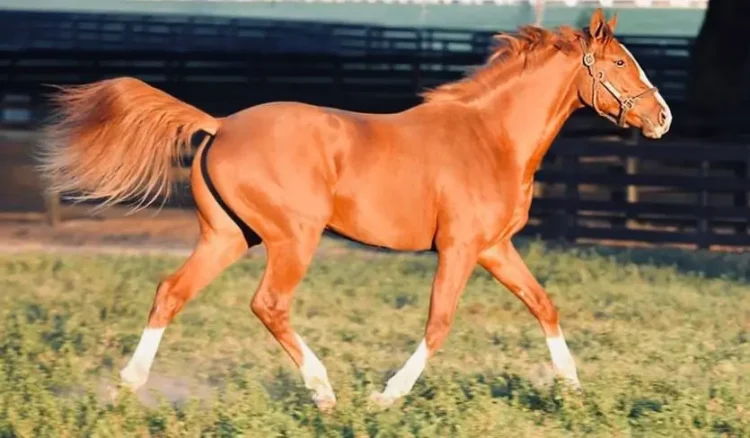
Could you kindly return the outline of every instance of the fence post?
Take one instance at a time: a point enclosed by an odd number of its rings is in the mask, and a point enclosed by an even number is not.
[[[705,187],[706,178],[710,175],[710,162],[707,160],[701,160],[700,173],[702,183],[702,187],[699,198],[700,210],[700,215],[698,223],[698,232],[696,245],[700,249],[706,249],[710,247],[710,243],[708,237],[710,230],[709,218],[707,213],[710,200],[709,198],[710,194],[708,190]]]
[[[543,198],[545,194],[545,184],[542,182],[535,180],[534,182],[533,197],[536,198]],[[538,171],[543,169],[544,163],[543,161],[541,162],[537,170]]]
[[[59,193],[47,191],[45,190],[44,195],[43,193],[45,208],[45,214],[48,225],[54,228],[58,226],[60,222],[60,198]]]
[[[566,179],[565,188],[565,194],[566,204],[564,218],[563,234],[562,238],[572,243],[576,243],[577,229],[578,224],[577,221],[579,194],[579,186],[576,178],[580,170],[579,166],[580,164],[579,156],[575,155],[565,155],[563,159],[563,163],[565,170]]]
[[[537,199],[541,199],[545,197],[545,185],[542,181],[541,183],[535,176],[533,184],[532,202]],[[544,209],[537,208],[537,216],[539,223],[543,225],[547,222],[549,216],[548,212]],[[542,161],[535,172],[539,172],[543,168],[544,164],[544,159]]]
[[[735,178],[743,181],[747,179],[748,175],[748,168],[750,165],[746,160],[735,164]],[[739,191],[734,193],[733,205],[736,207],[744,208],[748,207],[748,191]],[[738,234],[745,234],[748,230],[748,220],[747,218],[742,222],[737,224],[735,231]]]
[[[626,175],[636,175],[638,172],[639,159],[636,157],[630,155],[626,157],[625,166],[625,171]],[[638,201],[639,195],[637,186],[632,184],[627,186],[626,191],[626,204],[636,204]],[[633,147],[638,147],[640,135],[639,131],[636,129],[631,129],[631,136],[628,143]],[[630,212],[626,212],[626,221],[625,225],[628,229],[636,227],[637,221]]]
[[[415,93],[420,93],[422,90],[422,68],[424,59],[423,57],[423,53],[420,49],[417,56],[413,57],[412,67],[413,71],[412,70],[413,76],[412,75],[413,82],[413,89]],[[420,47],[422,44],[422,39],[420,36]]]

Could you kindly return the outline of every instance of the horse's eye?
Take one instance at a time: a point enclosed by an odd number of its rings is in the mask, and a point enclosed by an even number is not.
[[[616,60],[615,64],[616,64],[617,67],[624,67],[625,65],[625,61],[620,59],[621,60]]]

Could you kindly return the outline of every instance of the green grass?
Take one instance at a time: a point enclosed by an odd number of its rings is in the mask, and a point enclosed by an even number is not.
[[[747,279],[750,257],[658,251],[605,251],[556,249],[534,243],[523,250],[524,257],[560,309],[562,326],[578,364],[584,395],[569,394],[550,378],[548,353],[538,325],[522,304],[478,267],[463,297],[455,324],[443,349],[432,359],[410,396],[384,412],[370,407],[367,396],[382,386],[410,355],[422,337],[435,261],[433,256],[364,253],[353,250],[318,257],[296,295],[292,323],[326,365],[339,400],[335,411],[328,415],[318,413],[291,362],[249,310],[249,302],[262,274],[264,258],[248,259],[232,267],[193,301],[167,330],[145,391],[136,395],[117,390],[117,374],[137,342],[158,280],[176,268],[183,259],[170,257],[26,254],[0,256],[0,437],[246,436],[251,437],[474,437],[641,436],[645,437],[744,436],[750,434],[750,301]]]

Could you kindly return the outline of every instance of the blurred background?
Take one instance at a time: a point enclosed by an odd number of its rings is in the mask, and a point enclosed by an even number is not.
[[[676,113],[673,131],[663,140],[650,141],[581,110],[567,124],[539,170],[531,222],[521,234],[575,242],[622,243],[632,245],[668,244],[696,248],[741,249],[749,245],[748,168],[750,161],[748,114],[748,61],[750,46],[742,21],[750,15],[748,0],[366,0],[292,1],[126,0],[36,1],[0,0],[0,246],[67,245],[189,247],[197,235],[189,191],[185,188],[156,216],[156,209],[124,217],[125,208],[93,213],[85,206],[71,206],[55,194],[45,195],[31,158],[39,128],[47,114],[46,97],[53,90],[43,84],[78,84],[118,76],[134,76],[220,117],[249,106],[275,100],[291,100],[368,112],[395,112],[417,104],[419,91],[462,77],[467,68],[483,63],[493,34],[527,24],[584,26],[596,6],[619,15],[618,33]],[[174,171],[184,176],[189,159]]]
[[[232,0],[0,0],[0,437],[248,436],[253,437],[544,437],[750,437],[750,253],[731,253],[749,248],[750,136],[748,61],[750,45],[744,22],[750,15],[750,0],[480,0],[254,1]],[[422,338],[436,263],[435,254],[379,254],[327,237],[295,295],[291,317],[295,329],[326,366],[339,402],[332,416],[317,412],[293,362],[247,307],[265,272],[262,245],[222,274],[169,325],[146,386],[136,394],[119,390],[119,374],[139,341],[158,281],[175,271],[191,251],[199,231],[186,179],[190,156],[173,168],[183,183],[167,205],[128,215],[127,204],[95,213],[89,205],[72,205],[53,193],[45,196],[32,158],[52,88],[43,84],[79,84],[119,76],[135,76],[219,117],[267,101],[292,100],[369,112],[397,112],[419,103],[418,92],[458,78],[485,61],[492,34],[527,24],[585,26],[596,6],[619,14],[618,33],[676,113],[671,133],[654,142],[581,109],[567,123],[538,171],[530,223],[513,242],[556,306],[585,391],[582,398],[554,384],[548,348],[537,323],[520,300],[477,266],[463,295],[449,337],[402,404],[380,413],[367,399],[400,369]]]

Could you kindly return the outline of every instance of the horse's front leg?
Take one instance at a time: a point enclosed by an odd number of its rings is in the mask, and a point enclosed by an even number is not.
[[[433,281],[428,321],[426,325],[425,336],[414,353],[400,370],[389,380],[385,389],[382,393],[376,392],[371,395],[371,400],[382,407],[389,406],[402,397],[408,394],[425,367],[428,359],[443,343],[450,329],[457,307],[460,296],[476,264],[477,256],[477,251],[467,245],[457,245],[438,252],[438,268]]]
[[[544,289],[533,276],[509,239],[500,243],[482,252],[479,256],[479,264],[485,268],[493,277],[505,286],[523,302],[538,321],[544,333],[546,340],[556,372],[575,388],[580,387],[575,362],[568,348],[561,329],[559,325],[558,312]]]

